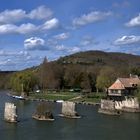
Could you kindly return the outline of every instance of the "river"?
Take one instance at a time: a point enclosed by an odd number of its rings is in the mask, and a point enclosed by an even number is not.
[[[18,100],[10,97],[6,95],[7,91],[0,91],[0,140],[140,140],[140,114],[130,113],[125,113],[120,116],[111,116],[100,114],[97,112],[98,108],[97,106],[87,105],[76,105],[77,112],[83,117],[79,119],[68,119],[59,117],[58,115],[61,111],[61,104],[59,103],[54,103],[54,108],[53,112],[55,120],[54,122],[42,121],[38,121],[31,118],[32,114],[35,110],[36,106],[39,103],[36,101],[28,101]],[[18,111],[18,119],[21,121],[15,124],[5,122],[3,119],[4,108],[5,102],[10,102],[14,103],[17,107]]]

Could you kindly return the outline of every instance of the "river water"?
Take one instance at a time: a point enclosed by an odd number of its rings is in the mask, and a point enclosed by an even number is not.
[[[54,103],[54,108],[53,113],[55,118],[55,122],[42,121],[38,121],[31,118],[32,114],[34,111],[38,102],[36,101],[28,101],[18,100],[10,97],[6,95],[6,91],[1,91],[0,94],[0,140],[140,140],[140,114],[130,113],[126,113],[120,116],[111,116],[100,114],[97,112],[98,108],[97,106],[85,105],[76,105],[77,112],[83,117],[79,119],[68,119],[59,117],[58,115],[61,111],[61,104],[59,103]],[[18,118],[20,122],[13,124],[5,122],[3,119],[4,108],[5,102],[10,102],[14,103],[17,107],[18,111]]]

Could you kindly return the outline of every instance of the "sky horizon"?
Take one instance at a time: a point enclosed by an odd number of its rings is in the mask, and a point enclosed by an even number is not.
[[[72,54],[80,51],[97,50],[108,52],[120,52],[133,54],[140,55],[140,8],[138,0],[109,0],[105,1],[99,0],[59,0],[59,2],[56,0],[29,0],[20,1],[16,0],[11,1],[7,0],[0,0],[1,4],[0,9],[0,70],[20,70],[39,65],[43,60],[45,56],[49,61],[58,59],[60,57]]]

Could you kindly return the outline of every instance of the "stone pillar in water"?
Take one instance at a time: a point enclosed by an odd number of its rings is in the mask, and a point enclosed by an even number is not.
[[[5,121],[12,122],[17,122],[17,117],[16,110],[16,106],[12,103],[5,103],[4,117]]]
[[[75,111],[75,103],[67,101],[66,101],[62,103],[62,114],[65,115],[71,116],[75,116],[76,112]]]

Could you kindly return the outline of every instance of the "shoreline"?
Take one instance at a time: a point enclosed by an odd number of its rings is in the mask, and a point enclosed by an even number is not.
[[[60,103],[56,101],[58,100],[53,100],[41,99],[37,99],[29,98],[25,98],[25,100],[32,101],[37,101],[44,102],[42,101],[49,102]],[[101,104],[100,103],[88,102],[81,102],[75,101],[71,101],[69,102],[74,102],[76,104],[89,105],[91,105],[96,106],[97,104],[97,106]]]
[[[60,103],[56,101],[58,100],[53,100],[41,99],[37,98],[39,99],[29,98],[31,97],[27,97],[25,98],[24,99],[24,100],[22,98],[23,102],[25,99],[25,101],[37,101],[41,102],[46,101],[44,102],[49,102]],[[72,101],[70,102],[74,102],[76,104],[88,105],[99,106],[100,104],[101,103],[89,102],[84,101],[86,102]],[[7,96],[9,96],[13,98],[13,95],[9,93],[7,93]],[[21,100],[22,99],[17,99],[17,100]]]

